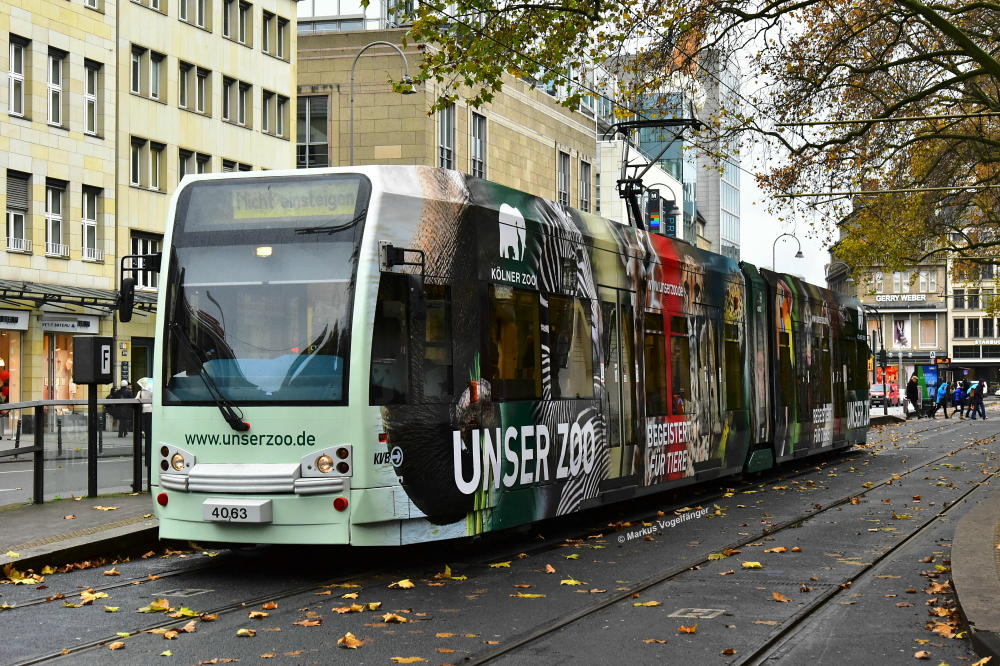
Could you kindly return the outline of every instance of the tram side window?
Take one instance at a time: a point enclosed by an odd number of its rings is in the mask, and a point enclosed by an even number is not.
[[[552,392],[553,399],[589,398],[593,396],[593,372],[592,327],[589,314],[589,305],[571,297],[559,296],[548,296],[550,364]]]
[[[672,397],[671,410],[674,415],[690,413],[694,411],[689,403],[691,393],[690,388],[691,372],[689,342],[687,328],[687,320],[683,317],[671,317],[671,336],[670,340]]]
[[[409,383],[409,374],[407,317],[408,287],[405,275],[383,273],[380,282],[374,318],[370,375],[370,404],[375,405],[397,404],[406,402]]]
[[[794,399],[793,362],[791,357],[792,351],[790,344],[791,331],[778,331],[778,354],[779,392],[777,396],[777,400],[779,404],[789,405],[794,403]]]
[[[831,373],[830,348],[829,339],[830,341],[829,328],[823,327],[818,329],[818,334],[814,339],[814,347],[815,353],[818,357],[818,367],[819,377],[818,396],[820,404],[827,404],[832,402],[831,384],[832,380]]]
[[[663,327],[663,316],[659,313],[646,313],[644,319],[643,342],[645,373],[645,390],[646,412],[647,416],[658,416],[667,414],[667,400],[665,342],[665,337]]]
[[[423,394],[426,402],[437,402],[450,399],[453,393],[452,386],[452,337],[450,288],[443,285],[425,285],[426,311],[426,325],[424,351],[423,374],[424,387]]]
[[[494,398],[501,400],[524,400],[541,398],[541,377],[539,309],[538,293],[514,289],[506,286],[490,285],[488,326],[489,330],[489,340],[483,376],[491,382]]]
[[[745,408],[743,384],[743,362],[740,351],[739,334],[738,324],[725,323],[724,328],[725,333],[724,346],[724,368],[726,403],[727,410],[741,410]]]

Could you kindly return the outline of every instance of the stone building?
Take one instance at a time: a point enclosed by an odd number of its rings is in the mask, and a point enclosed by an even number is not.
[[[0,368],[8,401],[83,398],[86,392],[72,383],[72,335],[83,333],[109,335],[116,339],[116,378],[134,380],[152,373],[153,304],[157,277],[142,278],[139,299],[146,309],[129,324],[118,324],[113,316],[120,259],[125,255],[159,251],[170,196],[185,173],[247,169],[288,168],[294,165],[295,0],[10,0],[0,4],[0,35],[7,44],[0,54],[8,85],[0,87],[0,162],[5,180],[0,199],[7,217],[0,263]]]

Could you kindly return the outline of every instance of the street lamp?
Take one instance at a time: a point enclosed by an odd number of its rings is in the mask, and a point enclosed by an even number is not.
[[[838,266],[842,266],[845,268],[846,278],[842,281],[846,284],[853,284],[855,281],[850,272],[851,268],[849,264],[842,260],[835,260],[826,266],[825,272],[825,276],[828,288],[831,288],[830,284],[831,282],[831,274],[834,273],[834,267]]]
[[[790,237],[796,240],[798,251],[794,256],[798,259],[805,258],[801,250],[801,244],[798,238],[793,233],[781,233],[778,237],[776,237],[772,246],[772,271],[776,271],[776,259],[775,255],[777,242],[783,237]]]
[[[363,53],[370,48],[376,46],[386,46],[395,50],[400,56],[403,61],[404,67],[404,76],[402,82],[408,86],[401,94],[415,94],[416,92],[412,87],[412,80],[409,73],[408,63],[404,54],[398,46],[392,43],[384,41],[374,41],[364,46],[357,54],[352,64],[350,75],[350,113],[349,132],[350,136],[349,165],[354,166],[354,113],[355,68],[358,61]]]

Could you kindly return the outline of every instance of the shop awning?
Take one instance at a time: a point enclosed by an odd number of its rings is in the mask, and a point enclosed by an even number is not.
[[[106,313],[113,309],[117,301],[117,291],[109,290],[10,280],[0,280],[0,302],[18,306],[29,306],[38,307],[42,305],[66,306],[66,311],[71,311],[70,306],[81,307]],[[155,293],[137,291],[135,295],[135,311],[151,313],[155,312],[156,300]]]

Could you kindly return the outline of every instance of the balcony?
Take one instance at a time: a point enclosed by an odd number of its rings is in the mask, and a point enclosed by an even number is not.
[[[32,252],[32,240],[20,237],[6,237],[6,248],[8,252],[13,252],[29,254]]]
[[[65,244],[46,242],[45,246],[46,250],[45,252],[46,256],[50,257],[69,258],[69,246]]]
[[[82,249],[82,260],[92,262],[102,262],[104,257],[104,251],[95,247],[88,247],[84,246]]]

